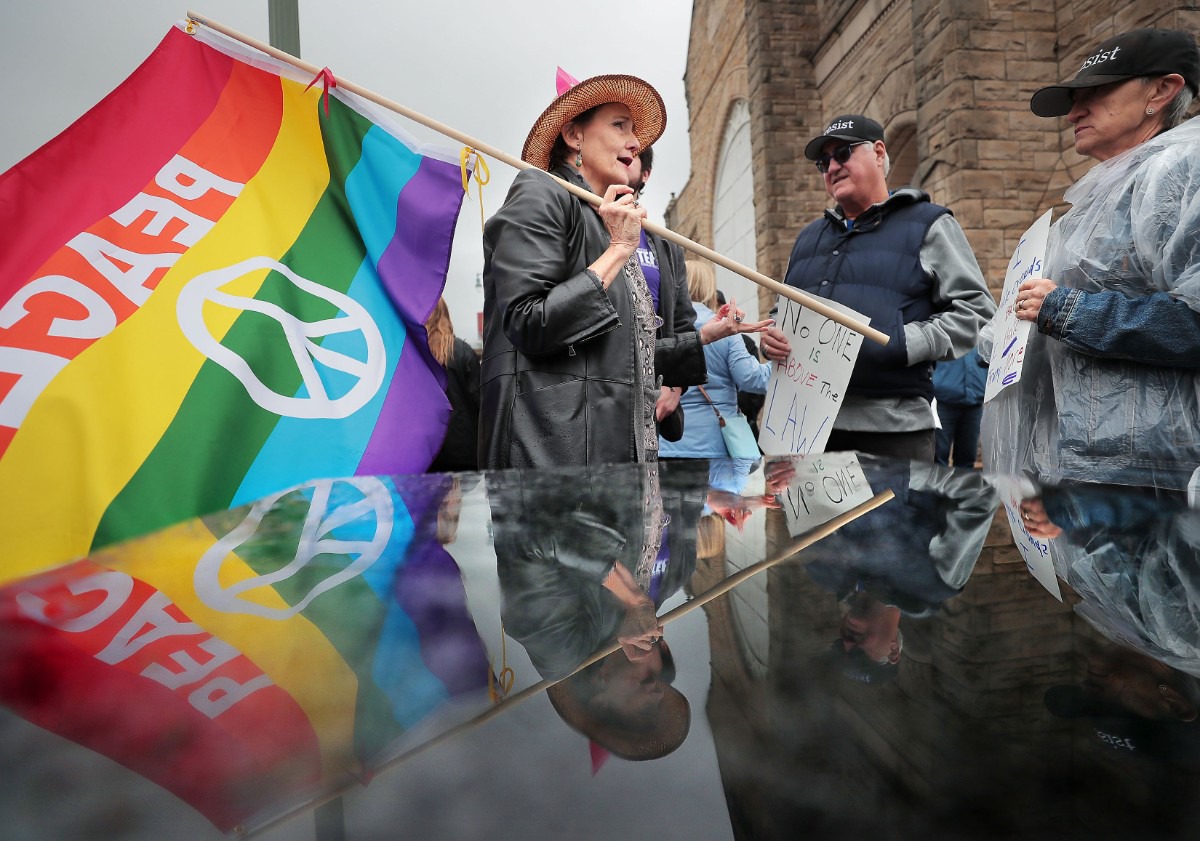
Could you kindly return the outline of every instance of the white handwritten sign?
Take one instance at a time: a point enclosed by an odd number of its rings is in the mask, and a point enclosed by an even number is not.
[[[848,452],[816,455],[809,458],[791,460],[796,472],[783,495],[783,507],[790,535],[794,537],[804,534],[871,498],[872,492],[855,453]]]
[[[1032,485],[1026,481],[1020,482],[1002,477],[996,477],[997,490],[1004,505],[1015,543],[1023,558],[1031,575],[1058,600],[1063,600],[1051,557],[1051,548],[1048,542],[1029,533],[1019,512],[1021,500],[1035,494]]]
[[[1020,380],[1024,362],[1024,354],[1032,322],[1021,320],[1016,317],[1016,299],[1019,285],[1029,278],[1042,276],[1052,213],[1048,210],[1022,236],[1010,260],[998,309],[992,321],[994,341],[985,390],[984,401],[989,401],[1003,389]]]
[[[823,452],[863,341],[863,335],[781,296],[776,317],[777,325],[788,339],[792,351],[785,363],[775,363],[767,388],[763,419],[760,425],[759,444],[765,454],[772,455],[798,454],[805,455]],[[824,301],[831,307],[865,324],[870,323],[867,317],[831,301]]]

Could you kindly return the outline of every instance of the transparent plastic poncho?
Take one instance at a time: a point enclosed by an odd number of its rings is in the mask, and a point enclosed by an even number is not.
[[[1057,339],[1032,331],[1021,379],[986,404],[983,428],[984,462],[990,471],[1051,481],[1066,479],[1112,483],[1183,487],[1200,458],[1200,358],[1163,365],[1151,359],[1121,359],[1121,345],[1107,348],[1104,356],[1078,352]],[[1048,245],[1045,275],[1060,285],[1086,292],[1116,291],[1132,298],[1163,292],[1200,313],[1200,117],[1096,166],[1064,194],[1072,208],[1053,225]],[[1077,308],[1073,329],[1096,332],[1096,341],[1107,341],[1100,319],[1090,319],[1086,295]],[[1166,337],[1181,347],[1198,346],[1194,329],[1188,335]]]
[[[1055,540],[1053,556],[1056,572],[1082,599],[1074,609],[1111,640],[1200,678],[1200,511],[1189,510],[1144,529],[1133,529],[1133,533],[1107,533],[1101,530],[1091,536],[1086,547],[1064,540]]]

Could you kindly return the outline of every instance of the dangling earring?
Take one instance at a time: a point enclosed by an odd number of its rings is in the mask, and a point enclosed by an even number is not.
[[[575,151],[577,151],[577,155],[574,163],[575,163],[576,168],[581,168],[583,160],[582,155],[581,147]]]

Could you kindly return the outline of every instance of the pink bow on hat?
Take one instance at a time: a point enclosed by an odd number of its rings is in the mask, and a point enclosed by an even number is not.
[[[589,740],[589,746],[591,762],[592,775],[595,776],[608,759],[611,753],[594,741]]]
[[[557,67],[556,78],[557,95],[560,96],[573,87],[580,83],[579,81],[568,73],[561,67]]]

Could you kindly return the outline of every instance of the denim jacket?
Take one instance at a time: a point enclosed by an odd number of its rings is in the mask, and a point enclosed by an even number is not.
[[[1032,473],[1043,478],[1182,487],[1191,472],[1180,467],[1200,463],[1200,120],[1194,119],[1093,168],[1065,194],[1073,206],[1053,227],[1047,251],[1046,276],[1060,284],[1044,301],[1038,320],[1038,332],[1030,337],[1021,381],[992,400],[985,414],[985,461],[1001,472]]]
[[[1050,520],[1065,528],[1061,536],[1054,539],[1052,555],[1057,574],[1069,583],[1081,600],[1074,610],[1112,640],[1190,674],[1200,675],[1200,536],[1200,511],[1189,509],[1181,495],[1160,493],[1148,487],[1121,492],[1107,487],[1065,486],[1043,491],[1042,496]]]

